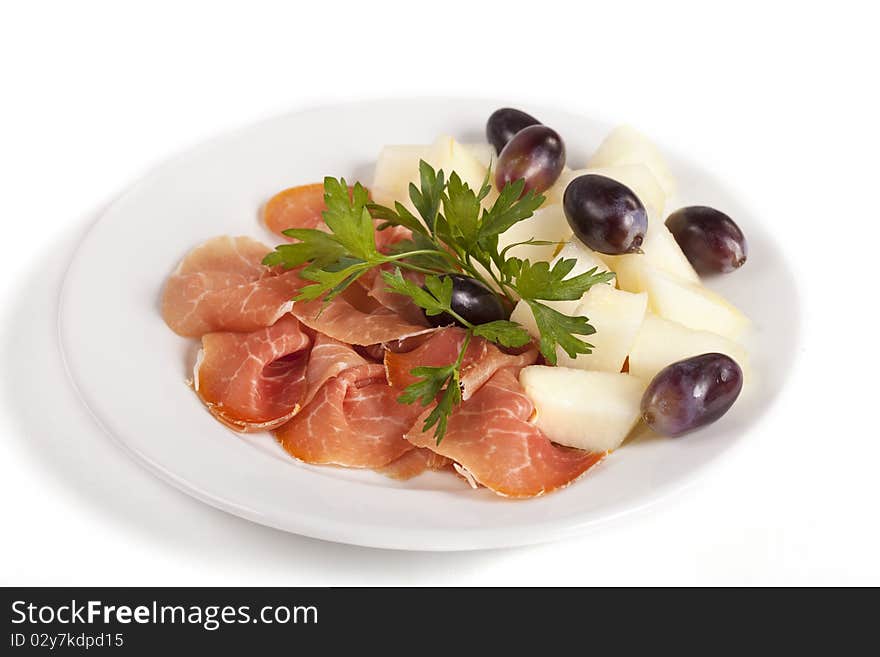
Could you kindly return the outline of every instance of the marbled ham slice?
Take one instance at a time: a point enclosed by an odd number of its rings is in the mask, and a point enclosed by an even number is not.
[[[595,454],[554,445],[529,421],[535,408],[524,393],[516,378],[516,368],[504,368],[495,373],[472,397],[453,412],[448,421],[447,433],[438,447],[432,430],[421,432],[422,420],[429,411],[425,412],[406,437],[414,446],[427,448],[460,464],[475,481],[503,496],[521,498],[538,496],[569,484],[602,459],[604,454]]]
[[[426,448],[416,448],[406,453],[379,470],[380,473],[397,480],[407,480],[417,476],[427,471],[436,471],[451,468],[452,464],[451,460]]]
[[[304,283],[294,271],[275,275],[260,262],[270,248],[247,237],[226,237],[212,239],[191,251],[168,280],[162,299],[162,315],[169,327],[181,336],[198,337],[210,332],[225,331],[250,332],[273,324],[292,307],[292,299]]]
[[[183,274],[209,272],[221,272],[238,274],[249,280],[256,280],[266,274],[266,268],[262,263],[262,259],[270,249],[258,241],[248,237],[219,236],[209,240],[191,250],[185,257],[178,267],[177,272]]]
[[[322,334],[317,333],[309,357],[307,376],[307,389],[301,405],[305,407],[314,397],[324,384],[348,369],[368,364],[368,361],[348,345]]]
[[[425,324],[417,324],[406,320],[387,308],[380,307],[368,313],[356,307],[345,297],[340,295],[325,305],[321,299],[309,302],[297,302],[291,312],[306,326],[347,344],[364,346],[395,341],[435,330]]]
[[[389,384],[399,389],[404,388],[417,380],[410,372],[414,367],[425,366],[439,367],[451,364],[457,359],[465,336],[465,330],[455,327],[450,327],[439,330],[411,351],[403,353],[387,351],[384,358]],[[537,358],[537,352],[533,347],[517,355],[507,354],[491,343],[478,337],[471,340],[462,363],[461,378],[463,399],[468,399],[501,367],[513,367],[520,368],[534,363]]]
[[[272,231],[285,239],[291,240],[283,235],[283,231],[292,228],[306,228],[327,231],[327,227],[321,213],[327,209],[324,199],[324,189],[322,183],[315,183],[285,189],[274,196],[266,203],[263,212],[263,218],[267,227]]]
[[[385,308],[397,314],[412,324],[427,326],[423,311],[408,297],[390,290],[381,275],[381,271],[392,271],[391,265],[371,270],[357,281],[363,289],[367,297],[374,301],[377,305]],[[404,277],[420,286],[424,283],[424,275],[417,272],[403,271]]]
[[[213,415],[236,431],[258,431],[272,429],[289,420],[300,408],[308,387],[307,372],[310,340],[296,319],[288,314],[272,326],[249,333],[223,332],[210,333],[202,337],[202,351],[194,371],[193,387]]]
[[[347,369],[324,384],[309,405],[275,432],[276,437],[287,452],[299,460],[315,464],[332,464],[356,468],[382,468],[412,449],[412,445],[403,438],[422,409],[416,405],[402,405],[395,400],[399,393],[387,385],[383,366],[379,364],[367,364]]]

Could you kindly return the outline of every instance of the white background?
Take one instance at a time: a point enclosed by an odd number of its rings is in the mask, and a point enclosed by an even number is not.
[[[124,585],[595,584],[880,584],[880,461],[877,278],[880,188],[877,16],[868,15],[870,3],[814,3],[540,2],[357,2],[353,3],[5,2],[0,10],[0,495],[0,583]],[[643,513],[608,524],[579,539],[536,547],[461,554],[396,553],[324,543],[257,526],[207,507],[151,477],[99,432],[66,384],[55,340],[55,316],[60,280],[76,241],[103,206],[149,168],[210,135],[279,113],[351,99],[439,94],[509,97],[632,123],[704,166],[740,193],[783,247],[797,278],[802,306],[799,359],[782,397],[751,435],[692,487]]]

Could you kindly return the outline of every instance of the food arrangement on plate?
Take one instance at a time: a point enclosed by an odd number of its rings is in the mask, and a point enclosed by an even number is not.
[[[380,152],[370,187],[335,178],[285,189],[267,201],[262,214],[266,226],[287,241],[272,249],[248,237],[215,237],[190,251],[166,283],[162,303],[163,319],[177,334],[202,341],[190,384],[214,417],[238,432],[270,431],[290,456],[305,463],[374,469],[401,480],[432,470],[447,470],[469,484],[512,498],[534,497],[568,485],[618,448],[640,423],[663,436],[676,437],[718,420],[733,405],[749,376],[747,352],[741,341],[750,322],[739,310],[701,283],[700,276],[732,273],[746,262],[746,239],[732,219],[716,209],[696,205],[677,209],[662,221],[675,196],[675,180],[655,145],[628,126],[614,129],[580,170],[568,167],[564,138],[526,113],[504,107],[488,117],[486,144],[463,144],[445,135],[429,145],[387,146]]]

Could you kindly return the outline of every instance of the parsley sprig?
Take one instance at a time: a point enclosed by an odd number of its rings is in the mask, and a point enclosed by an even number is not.
[[[547,363],[556,364],[558,347],[573,358],[591,352],[593,347],[579,337],[596,333],[586,317],[568,316],[541,302],[579,299],[594,285],[610,281],[615,274],[596,270],[569,277],[576,263],[574,259],[559,260],[553,264],[510,256],[509,251],[517,245],[549,243],[533,239],[499,248],[499,237],[518,222],[528,219],[546,199],[532,190],[524,193],[524,179],[506,185],[491,205],[485,202],[491,192],[489,172],[478,190],[471,189],[455,171],[447,176],[421,160],[419,167],[419,185],[410,183],[409,196],[417,215],[397,201],[393,208],[371,203],[366,189],[357,182],[350,196],[345,179],[324,178],[324,197],[328,209],[322,214],[330,233],[315,229],[292,229],[283,232],[297,242],[280,245],[263,260],[266,265],[288,268],[303,267],[300,275],[311,283],[301,289],[294,301],[332,300],[365,273],[378,267],[389,290],[409,298],[429,316],[446,313],[467,330],[456,361],[443,367],[417,367],[410,372],[417,379],[399,397],[400,403],[436,404],[424,422],[424,432],[433,428],[438,445],[445,434],[449,415],[461,401],[461,369],[473,335],[507,348],[518,348],[530,343],[532,337],[522,325],[506,319],[475,325],[452,309],[453,282],[448,274],[465,274],[491,288],[509,309],[521,298],[531,309],[540,335],[539,348]],[[376,232],[400,225],[412,231],[411,239],[400,241],[384,252],[377,247]],[[417,285],[403,275],[404,269],[424,274],[424,285]]]

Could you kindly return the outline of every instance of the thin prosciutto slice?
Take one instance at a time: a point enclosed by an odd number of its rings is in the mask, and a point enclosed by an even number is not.
[[[357,288],[361,290],[364,296],[372,302],[375,307],[382,307],[397,314],[402,318],[415,325],[427,326],[424,313],[410,298],[388,289],[387,283],[381,275],[381,271],[390,271],[394,268],[390,264],[370,271],[357,280],[358,285],[352,285],[349,289]],[[417,272],[403,271],[404,277],[420,286],[424,283],[424,275]]]
[[[455,327],[449,327],[436,332],[411,351],[403,353],[391,351],[387,351],[384,358],[389,384],[399,389],[407,386],[417,380],[410,372],[416,367],[423,366],[438,367],[448,365],[456,361],[460,352],[465,335],[465,330]],[[476,336],[471,340],[462,363],[461,378],[463,399],[469,399],[499,368],[508,367],[520,368],[534,363],[537,358],[537,351],[531,348],[519,354],[507,354],[491,343]]]
[[[236,431],[258,431],[271,429],[284,423],[299,411],[308,388],[309,336],[304,332],[296,319],[288,314],[272,326],[249,333],[227,332],[210,333],[202,337],[202,350],[194,371],[193,387],[213,415]]]
[[[380,473],[397,480],[407,480],[417,476],[427,471],[436,471],[446,469],[452,466],[451,460],[426,448],[416,448],[406,453],[379,470]]]
[[[414,448],[403,438],[422,409],[417,406],[400,404],[395,400],[399,393],[386,384],[384,368],[381,364],[366,364],[347,369],[325,383],[306,407],[275,432],[276,438],[288,453],[300,460],[315,464],[331,464],[356,468],[382,468]]]
[[[304,283],[295,271],[276,274],[260,263],[270,248],[250,238],[225,236],[212,239],[191,251],[168,280],[161,301],[162,315],[169,327],[179,335],[190,337],[199,337],[209,332],[226,331],[249,332],[272,325],[292,307],[292,299]]]
[[[309,360],[306,378],[307,382],[307,389],[302,402],[303,407],[312,400],[317,392],[329,381],[348,369],[368,364],[370,362],[359,354],[348,345],[322,334],[318,333],[315,337],[314,344],[309,355]]]
[[[327,209],[324,199],[324,189],[322,183],[315,183],[285,189],[274,196],[266,203],[263,212],[263,218],[266,225],[269,229],[285,239],[291,239],[283,235],[283,231],[292,228],[304,228],[324,230],[328,230],[321,213]]]
[[[358,308],[345,296],[339,295],[326,305],[321,299],[309,302],[297,302],[290,311],[306,326],[347,344],[364,346],[395,341],[433,331],[426,323],[419,324],[406,320],[391,310],[381,306],[368,312]]]
[[[472,397],[453,412],[448,421],[447,432],[440,445],[436,445],[432,430],[421,432],[422,417],[405,437],[415,446],[429,449],[456,462],[478,483],[503,496],[521,498],[538,496],[570,484],[603,458],[604,454],[596,454],[554,445],[530,420],[535,407],[524,393],[516,377],[517,368],[504,368],[495,373]]]

